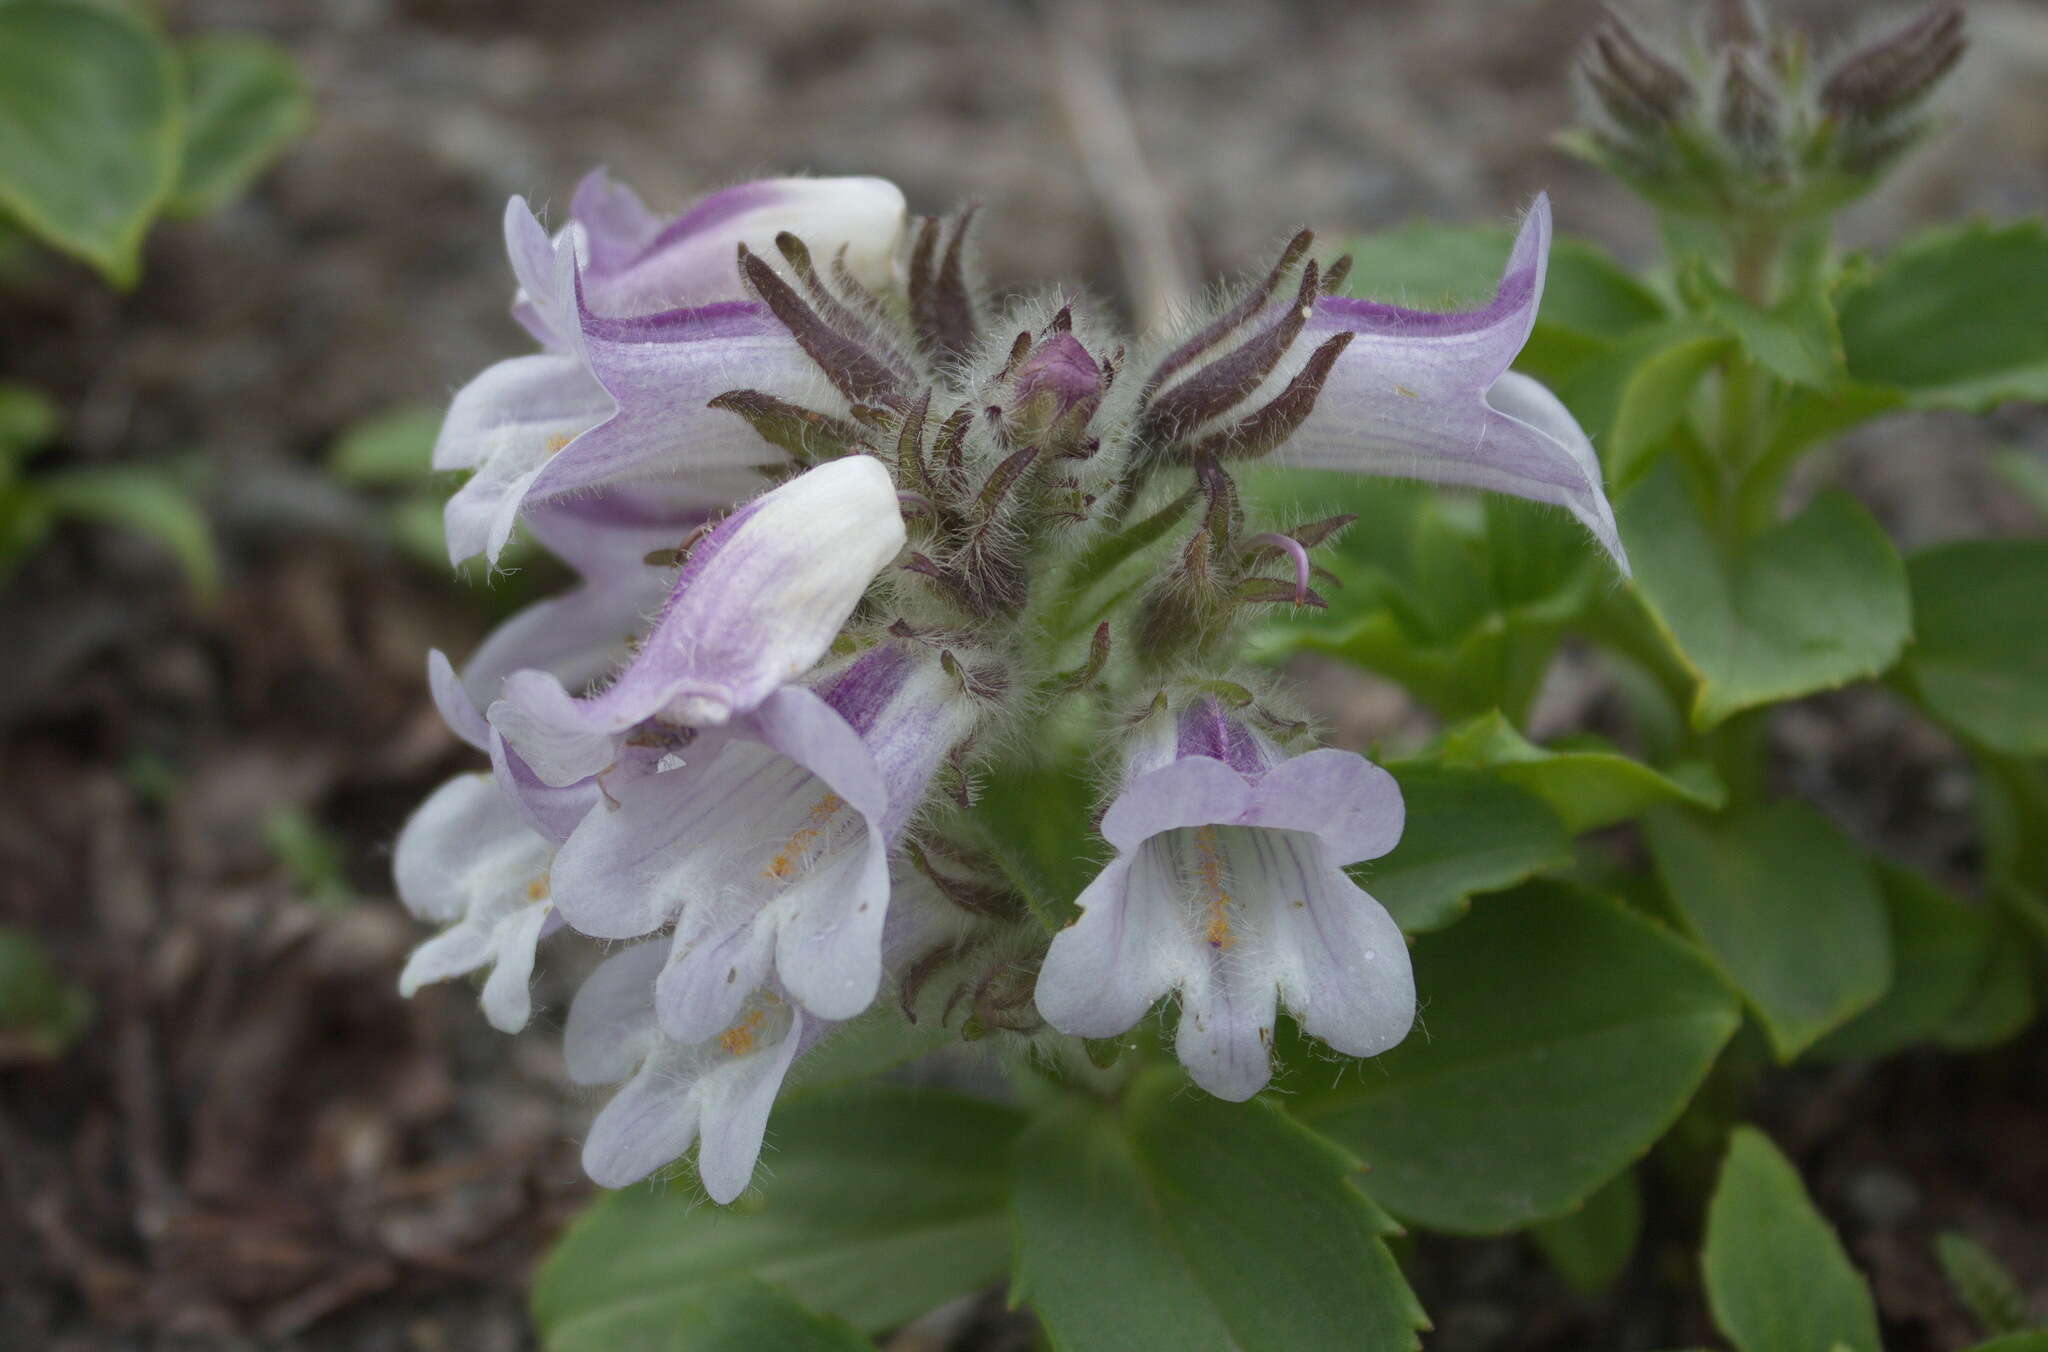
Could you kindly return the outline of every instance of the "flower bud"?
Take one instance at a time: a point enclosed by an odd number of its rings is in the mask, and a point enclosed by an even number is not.
[[[1029,440],[1041,437],[1054,442],[1075,441],[1093,416],[1103,397],[1103,374],[1099,365],[1070,330],[1053,332],[1033,346],[1013,373],[1014,403],[1009,411],[1020,439]]]
[[[1875,41],[1857,49],[1838,62],[1820,87],[1821,106],[1831,115],[1847,123],[1876,123],[1897,115],[1927,95],[1960,58],[1966,46],[1963,9],[1951,0],[1934,7]]]
[[[1581,69],[1588,85],[1603,109],[1625,130],[1650,131],[1675,122],[1684,115],[1695,97],[1692,83],[1681,69],[1657,54],[1617,12],[1609,10],[1592,38]]]

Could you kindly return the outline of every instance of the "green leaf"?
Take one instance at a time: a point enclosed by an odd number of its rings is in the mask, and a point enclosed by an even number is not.
[[[1445,765],[1483,767],[1545,801],[1573,835],[1634,818],[1658,806],[1679,802],[1717,810],[1725,800],[1725,790],[1705,765],[1689,761],[1662,772],[1612,750],[1592,747],[1549,749],[1530,742],[1496,711],[1445,732],[1434,751]]]
[[[1585,531],[1559,513],[1511,498],[1455,496],[1420,485],[1392,483],[1332,472],[1261,471],[1245,477],[1247,499],[1261,514],[1282,522],[1346,511],[1359,517],[1322,556],[1341,586],[1331,589],[1329,611],[1294,619],[1275,618],[1253,636],[1256,657],[1269,661],[1303,649],[1326,652],[1398,681],[1446,717],[1464,717],[1496,706],[1521,710],[1533,696],[1565,625],[1589,603],[1606,574]]]
[[[293,140],[303,132],[310,118],[310,97],[290,55],[272,43],[244,34],[208,34],[181,44],[186,114],[177,185],[166,209],[178,216],[195,216],[218,210],[232,199]]]
[[[1990,914],[1950,896],[1916,873],[1880,862],[1876,874],[1887,909],[1894,973],[1891,985],[1876,1003],[1818,1041],[1811,1051],[1832,1060],[1878,1057],[1941,1038],[1953,1016],[1972,998],[1991,963],[1998,930]]]
[[[2015,1333],[1995,1338],[1969,1348],[1965,1352],[2048,1352],[2048,1331]]]
[[[18,382],[0,380],[0,485],[10,479],[16,466],[35,451],[55,437],[61,425],[61,413],[42,392],[31,386]]]
[[[2025,1332],[2029,1323],[2026,1297],[2012,1273],[1990,1252],[1968,1236],[1956,1231],[1944,1231],[1936,1236],[1934,1247],[1937,1260],[1952,1289],[1987,1334],[2000,1335]]]
[[[699,1288],[673,1305],[667,1322],[622,1331],[617,1340],[605,1343],[607,1352],[808,1352],[873,1352],[874,1344],[844,1321],[812,1313],[792,1297],[760,1281],[741,1276],[713,1288]]]
[[[1682,337],[1643,360],[1626,380],[1602,444],[1610,484],[1616,492],[1634,483],[1664,449],[1688,410],[1697,384],[1735,347],[1731,339],[1716,335]]]
[[[1909,691],[1936,716],[1967,737],[2000,752],[2022,756],[2048,756],[2048,626],[2022,617],[2037,616],[2048,591],[2048,539],[1977,539],[1943,545],[1913,555],[1907,563],[1917,638],[1900,672]]]
[[[1662,353],[1703,340],[1726,344],[1729,338],[1723,331],[1695,316],[1657,321],[1634,330],[1579,365],[1564,378],[1554,381],[1556,392],[1597,446],[1604,448],[1630,383],[1644,364]]]
[[[1075,1102],[1042,1117],[1018,1141],[1013,1199],[1017,1240],[1011,1299],[1031,1305],[1058,1352],[1172,1349],[1176,1352],[1359,1352],[1413,1348],[1425,1320],[1383,1240],[1396,1227],[1354,1187],[1358,1162],[1262,1101],[1231,1105],[1192,1091],[1177,1070],[1159,1069],[1138,1080],[1118,1111]]]
[[[708,1208],[681,1188],[666,1195],[644,1189],[608,1194],[590,1208],[557,1245],[537,1276],[532,1300],[541,1335],[552,1352],[605,1352],[674,1330],[691,1305],[747,1276],[799,1295],[807,1307],[872,1332],[887,1328],[1000,1276],[1008,1249],[1008,1224],[1003,1211],[1005,1152],[1023,1119],[1012,1109],[932,1091],[866,1088],[799,1098],[783,1106],[770,1122],[769,1160],[756,1189],[731,1208]]]
[[[2009,448],[1994,455],[1994,470],[2023,496],[2039,515],[2048,519],[2048,459],[2020,448]]]
[[[90,1022],[94,1004],[88,992],[62,974],[40,943],[29,933],[10,926],[0,926],[0,1066],[18,1060],[45,1061],[57,1058],[72,1045]]]
[[[349,427],[335,442],[327,454],[327,473],[340,482],[356,488],[418,488],[427,483],[432,473],[431,464],[432,452],[445,411],[438,406],[408,405],[364,419]],[[444,554],[437,532],[436,550]]]
[[[1010,882],[1027,900],[1037,921],[1050,933],[1072,920],[1075,900],[1101,869],[1100,844],[1090,822],[1098,794],[1085,748],[1070,745],[1055,731],[1042,727],[1038,746],[1050,754],[1010,762],[982,783],[971,811],[952,815],[951,820],[995,859]]]
[[[1823,293],[1812,289],[1796,291],[1768,309],[1753,305],[1703,267],[1687,276],[1687,284],[1699,290],[1706,314],[1740,343],[1745,353],[1768,372],[1794,385],[1824,390],[1840,385],[1846,379],[1842,339],[1834,311]]]
[[[2014,922],[2002,915],[1994,920],[1995,935],[1988,964],[1981,970],[1967,999],[1947,1020],[1938,1039],[1943,1046],[1956,1050],[1981,1050],[2003,1043],[2023,1031],[2032,1022],[2037,1006],[2033,968],[2027,934]]]
[[[154,538],[171,552],[195,597],[207,602],[219,590],[220,566],[208,520],[185,484],[175,475],[147,466],[118,465],[70,470],[36,477],[32,492],[54,512],[77,519],[116,526]]]
[[[1831,1227],[1813,1206],[1795,1170],[1762,1133],[1747,1126],[1737,1128],[1709,1207],[1702,1265],[1709,1305],[1716,1324],[1741,1352],[1817,1352],[1843,1345],[1855,1352],[1881,1352],[1876,1313],[1867,1284],[1850,1263]]]
[[[142,21],[118,9],[42,0],[17,0],[0,6],[0,205],[46,243],[88,261],[117,286],[131,286],[139,273],[140,239],[175,181],[181,123],[175,64],[169,47]]]
[[[935,1011],[922,1011],[919,1023],[908,1023],[894,999],[883,999],[866,1012],[836,1027],[831,1035],[795,1061],[778,1102],[787,1103],[804,1096],[845,1091],[849,1086],[961,1041],[957,1028],[947,1028]]]
[[[1553,1220],[1541,1222],[1529,1229],[1530,1237],[1550,1263],[1576,1291],[1592,1296],[1610,1287],[1626,1267],[1635,1250],[1641,1229],[1641,1195],[1635,1172],[1625,1172],[1593,1194],[1580,1209]]]
[[[1850,371],[1858,380],[1905,389],[1915,406],[1983,411],[2010,399],[2048,399],[2048,328],[2040,320],[2048,310],[2048,233],[2037,219],[2001,226],[1977,223],[1930,232],[1895,252],[1840,300],[1841,329]]]
[[[1570,1212],[1647,1150],[1680,1113],[1740,1020],[1735,1000],[1702,956],[1652,922],[1605,899],[1559,883],[1537,882],[1488,899],[1459,924],[1417,940],[1412,959],[1424,1009],[1409,1040],[1363,1069],[1312,1062],[1290,1067],[1288,1104],[1300,1118],[1367,1161],[1366,1192],[1396,1214],[1436,1229],[1465,1234],[1497,1233]]]
[[[1699,681],[1690,717],[1698,730],[1706,730],[1745,709],[1837,687],[1881,673],[1896,659],[1912,633],[1905,569],[1882,529],[1858,503],[1838,494],[1825,495],[1799,515],[1746,542],[1736,559],[1725,558],[1695,510],[1675,469],[1667,462],[1649,474],[1622,503],[1619,523],[1636,571],[1635,583],[1658,624]]]
[[[1823,815],[1802,803],[1782,802],[1715,821],[1673,811],[1650,819],[1647,839],[1668,895],[1684,921],[1745,996],[1780,1059],[1787,1061],[1884,995],[1892,976],[1889,914],[1862,855]]]
[[[1487,772],[1408,761],[1387,766],[1401,787],[1407,815],[1400,843],[1388,855],[1350,867],[1352,878],[1388,909],[1405,932],[1416,933],[1444,926],[1464,915],[1474,894],[1502,890],[1571,859],[1570,839],[1556,816],[1540,799]]]

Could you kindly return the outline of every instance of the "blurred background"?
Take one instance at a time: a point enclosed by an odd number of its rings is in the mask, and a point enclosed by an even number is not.
[[[62,419],[41,462],[65,469],[140,462],[172,467],[212,519],[219,586],[197,586],[149,536],[63,523],[0,586],[0,958],[34,972],[57,1022],[0,1036],[0,1345],[46,1347],[516,1348],[528,1345],[522,1281],[545,1243],[585,1195],[573,1146],[589,1108],[567,1089],[546,1027],[514,1041],[490,1033],[460,984],[398,1001],[394,977],[416,930],[389,895],[389,841],[426,789],[468,761],[425,698],[424,650],[466,652],[490,621],[557,580],[543,560],[488,586],[438,563],[434,503],[416,466],[450,391],[526,341],[511,320],[498,220],[509,193],[560,208],[583,172],[602,163],[659,209],[758,173],[882,174],[925,212],[982,200],[986,269],[1004,287],[1074,279],[1141,320],[1260,257],[1302,223],[1336,235],[1423,219],[1503,221],[1547,188],[1560,225],[1641,262],[1654,247],[1648,211],[1549,142],[1572,118],[1572,53],[1599,11],[1589,0],[1057,4],[799,0],[164,0],[168,32],[249,31],[289,51],[313,93],[311,126],[247,192],[218,213],[153,229],[132,291],[18,241],[0,271],[0,375],[43,392]],[[2048,1194],[2047,1110],[1988,1094],[1979,1063],[1930,1060],[1873,1087],[1840,1069],[1785,1122],[1890,1316],[1924,1328],[1933,1347],[1958,1317],[1914,1227],[1932,1191],[2038,1284],[2048,1240],[2015,1198]],[[2048,5],[1980,0],[1945,133],[1843,224],[1850,243],[1878,249],[1930,220],[2040,213],[2048,194]],[[1994,418],[1900,417],[1853,438],[1831,466],[1907,545],[2039,528],[1986,465],[1996,448],[2048,446],[2048,417],[2012,408]],[[1906,852],[1934,860],[1968,833],[1941,737],[1868,701],[1823,700],[1790,712],[1780,733],[1816,795],[1847,781],[1885,801]],[[1443,1347],[1633,1345],[1629,1309],[1579,1305],[1514,1245],[1434,1241],[1417,1278]],[[1414,728],[1395,688],[1305,667],[1300,673],[1353,746]],[[941,1329],[907,1330],[891,1347],[1031,1347],[1031,1327],[992,1298]],[[1789,20],[1842,39],[1897,8],[1840,0],[1780,0]],[[1973,1156],[1922,1115],[1935,1103],[1972,1115]],[[1381,294],[1425,306],[1442,299],[1365,278]],[[2007,1055],[2044,1063],[2040,1037]]]

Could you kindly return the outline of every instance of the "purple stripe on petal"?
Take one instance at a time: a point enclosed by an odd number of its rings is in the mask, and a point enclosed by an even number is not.
[[[772,206],[782,195],[779,182],[775,180],[757,180],[712,193],[701,199],[655,236],[635,261],[641,261],[691,236],[712,231],[749,212]]]
[[[1353,332],[1419,337],[1453,336],[1483,330],[1514,319],[1532,307],[1540,286],[1540,275],[1533,270],[1522,270],[1503,277],[1494,297],[1485,307],[1465,312],[1428,312],[1354,297],[1332,296],[1319,300],[1309,330],[1315,333]]]
[[[899,693],[912,671],[913,659],[895,644],[883,644],[871,650],[821,686],[818,693],[859,735],[867,736],[886,706]]]
[[[1257,776],[1271,763],[1271,757],[1259,738],[1239,721],[1229,716],[1214,698],[1196,700],[1176,721],[1177,756],[1202,756],[1221,761],[1247,776]]]
[[[752,502],[697,546],[632,662],[608,690],[578,701],[545,672],[518,672],[505,682],[505,696],[487,715],[548,783],[565,784],[601,770],[611,761],[613,740],[657,715],[684,726],[716,726],[756,707],[777,688],[798,677],[822,657],[874,577],[902,547],[904,530],[889,473],[872,457],[849,457],[819,466]]]

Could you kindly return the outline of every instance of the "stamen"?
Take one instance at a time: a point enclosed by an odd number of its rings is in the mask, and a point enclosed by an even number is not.
[[[719,1034],[718,1040],[722,1049],[729,1055],[736,1057],[747,1055],[756,1049],[757,1042],[756,1031],[765,1020],[765,1010],[755,1009],[747,1014],[744,1018]]]
[[[1213,826],[1205,825],[1194,831],[1195,869],[1206,916],[1204,938],[1210,947],[1219,952],[1228,950],[1236,941],[1230,918],[1231,894],[1226,890],[1229,882],[1226,857]]]
[[[808,811],[804,825],[790,836],[764,869],[761,876],[779,881],[784,880],[821,836],[825,827],[844,804],[844,800],[828,790]]]

